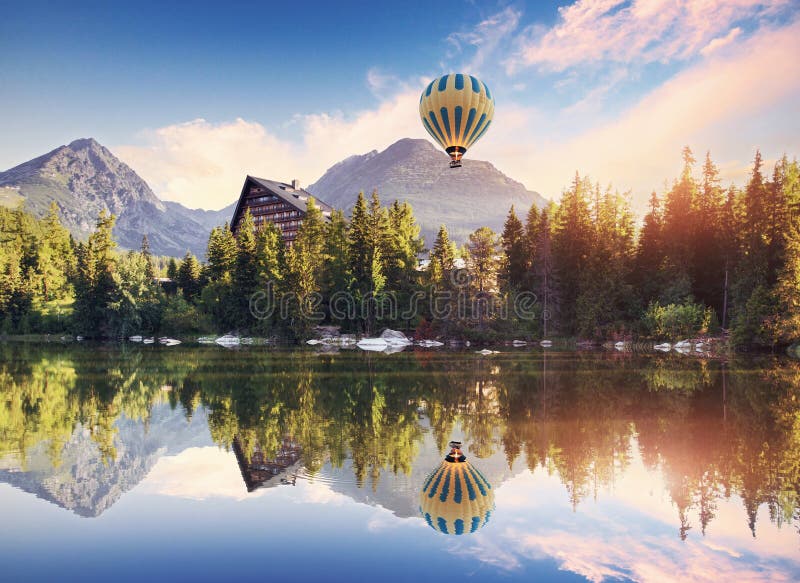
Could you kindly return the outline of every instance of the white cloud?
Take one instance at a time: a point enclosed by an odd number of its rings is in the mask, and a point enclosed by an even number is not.
[[[707,56],[713,52],[722,48],[730,44],[741,34],[742,30],[740,27],[735,27],[728,32],[725,36],[712,39],[707,45],[700,50],[700,52],[703,56]]]
[[[147,476],[137,487],[137,491],[142,493],[196,500],[205,500],[213,498],[222,498],[240,500],[263,495],[270,490],[266,489],[248,493],[233,453],[224,451],[216,447],[197,447],[186,449],[177,455],[160,458]]]
[[[401,137],[426,137],[417,117],[419,94],[415,88],[397,93],[380,104],[376,109],[359,112],[352,116],[336,113],[324,113],[298,116],[294,123],[299,127],[301,139],[297,141],[279,138],[261,124],[239,118],[231,122],[213,123],[200,119],[143,132],[144,146],[117,146],[112,149],[147,181],[161,199],[179,201],[190,208],[219,209],[237,198],[246,174],[286,181],[297,178],[306,185],[317,179],[325,170],[345,157],[387,147]]]
[[[343,494],[336,492],[327,484],[317,481],[310,480],[301,484],[301,495],[295,500],[299,503],[304,503],[326,505],[331,506],[341,506],[347,504],[354,504],[353,500]]]
[[[112,149],[146,180],[160,198],[180,202],[191,208],[219,209],[238,197],[245,174],[261,175],[288,180],[302,177],[300,172],[303,168],[298,147],[271,134],[260,124],[239,119],[232,122],[213,124],[202,119],[168,126],[144,133],[145,146],[118,146]]]
[[[503,44],[510,40],[512,34],[517,30],[521,16],[520,12],[508,6],[503,10],[483,20],[470,30],[465,32],[456,32],[449,35],[447,40],[456,50],[459,54],[463,52],[465,47],[474,50],[473,54],[468,62],[461,65],[459,69],[475,74],[479,74],[486,63]]]
[[[676,2],[669,0],[636,0],[630,3],[623,0],[581,0],[559,9],[559,22],[553,28],[547,29],[540,26],[530,26],[520,38],[517,53],[507,61],[508,72],[513,72],[528,66],[535,66],[547,71],[562,71],[571,67],[601,62],[642,63],[688,59],[695,55],[714,39],[727,32],[734,23],[746,18],[757,18],[773,13],[787,1],[767,2],[755,0],[707,0],[703,2]]]
[[[365,153],[373,149],[383,150],[401,137],[427,137],[419,119],[419,105],[420,89],[410,89],[401,92],[381,103],[376,109],[359,112],[355,117],[349,118],[342,114],[315,114],[304,116],[303,129],[305,148],[305,155],[308,159],[308,165],[313,168],[313,178],[317,177],[329,167],[349,155]]]
[[[367,87],[374,96],[380,99],[384,99],[392,96],[400,90],[407,90],[408,85],[404,83],[395,75],[386,72],[379,67],[372,67],[367,71],[366,80]]]
[[[582,113],[591,113],[596,112],[601,109],[608,95],[618,86],[629,78],[629,71],[624,67],[618,67],[610,72],[602,81],[591,89],[578,101],[564,109],[563,113],[567,115]]]
[[[706,59],[680,72],[612,120],[593,125],[586,118],[572,124],[567,114],[550,118],[532,110],[516,109],[512,127],[500,132],[507,114],[505,108],[497,110],[495,123],[481,144],[481,154],[487,156],[508,174],[547,195],[555,198],[577,169],[604,184],[611,181],[622,190],[633,189],[635,202],[641,210],[649,192],[660,187],[664,179],[676,176],[680,164],[679,153],[682,146],[688,144],[701,156],[707,148],[723,169],[738,169],[736,174],[722,174],[725,180],[742,180],[739,169],[746,168],[756,148],[786,148],[791,153],[800,149],[797,97],[800,93],[800,62],[795,57],[800,51],[800,20],[779,28],[764,28],[743,43],[713,53]],[[783,150],[764,152],[769,156],[779,156]]]

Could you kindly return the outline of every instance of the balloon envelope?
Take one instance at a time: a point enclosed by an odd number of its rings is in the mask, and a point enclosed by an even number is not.
[[[423,90],[420,99],[420,116],[423,124],[427,131],[451,157],[451,167],[458,167],[463,155],[471,145],[481,138],[492,122],[494,111],[494,100],[488,86],[473,76],[459,73],[445,75],[434,80]]]
[[[456,458],[449,456],[427,477],[420,494],[420,512],[430,527],[444,534],[458,535],[472,533],[484,526],[488,521],[494,505],[494,497],[492,487],[479,470],[466,461],[464,457]]]

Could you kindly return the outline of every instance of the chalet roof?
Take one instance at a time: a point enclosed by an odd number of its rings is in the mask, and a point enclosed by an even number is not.
[[[330,205],[322,201],[307,191],[301,188],[296,189],[289,184],[247,175],[236,207],[233,215],[232,224],[234,223],[240,212],[244,198],[251,183],[254,183],[266,189],[269,193],[274,195],[299,210],[305,213],[307,209],[307,202],[309,197],[313,197],[316,204],[325,215],[327,217],[333,209]]]
[[[256,449],[252,455],[252,459],[248,460],[244,452],[239,437],[235,435],[232,446],[243,479],[248,492],[252,492],[258,488],[271,487],[290,481],[283,477],[295,474],[302,468],[301,448],[294,444],[288,444],[286,439],[278,452],[275,459],[265,459],[262,453]]]

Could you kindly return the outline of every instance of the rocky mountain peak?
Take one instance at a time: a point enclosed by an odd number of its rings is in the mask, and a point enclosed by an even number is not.
[[[0,186],[14,191],[23,198],[26,210],[38,216],[44,216],[52,202],[57,203],[62,221],[77,238],[84,238],[95,226],[97,217],[102,209],[117,216],[114,234],[123,248],[139,248],[144,233],[148,235],[153,253],[181,256],[188,250],[202,256],[208,230],[189,217],[170,211],[137,173],[92,137],[78,139],[4,172],[0,173]]]
[[[468,233],[481,226],[489,226],[499,233],[511,204],[523,214],[533,203],[542,208],[546,202],[538,193],[526,189],[524,185],[504,175],[489,162],[465,158],[462,168],[450,169],[448,156],[428,140],[405,138],[394,143],[384,150],[351,157],[332,167],[315,183],[308,187],[309,191],[332,206],[347,210],[351,209],[360,190],[368,194],[376,189],[385,204],[394,200],[407,201],[411,204],[419,221],[427,243],[431,244],[440,224],[445,223],[454,239],[465,242]]]

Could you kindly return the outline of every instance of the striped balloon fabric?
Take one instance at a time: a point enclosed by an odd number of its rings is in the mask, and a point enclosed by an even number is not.
[[[459,167],[463,155],[474,142],[481,138],[492,122],[495,104],[489,88],[474,76],[459,73],[445,75],[434,80],[423,90],[420,99],[420,116],[423,124],[428,132],[451,157],[450,167]]]
[[[480,471],[469,463],[459,449],[454,449],[436,469],[427,477],[420,494],[420,512],[430,527],[444,534],[459,535],[475,532],[488,522],[494,503],[492,487]]]

